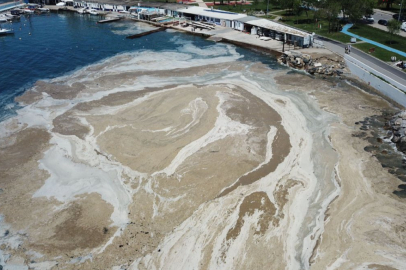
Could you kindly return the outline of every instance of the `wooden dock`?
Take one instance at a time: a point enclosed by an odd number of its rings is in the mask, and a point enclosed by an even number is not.
[[[160,28],[145,32],[129,36],[125,37],[128,39],[133,39],[148,35],[158,32],[164,31],[168,28],[164,27],[160,27]]]

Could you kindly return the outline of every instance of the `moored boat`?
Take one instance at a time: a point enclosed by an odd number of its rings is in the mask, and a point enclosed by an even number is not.
[[[12,21],[18,20],[20,19],[20,15],[14,15],[10,13],[5,13],[4,16],[6,16],[6,17],[10,19],[8,20],[14,20]]]
[[[36,9],[41,13],[46,13],[50,12],[50,9],[48,8],[42,8],[44,7]]]
[[[90,9],[88,12],[89,14],[94,15],[99,15],[99,12],[98,11],[94,9]]]
[[[34,10],[26,8],[24,10],[25,15],[26,14],[33,14],[34,12]]]
[[[3,14],[0,14],[0,23],[2,23],[7,22],[11,20],[12,19],[8,17]]]
[[[0,27],[0,36],[5,35],[15,34],[13,33],[15,32],[11,29],[9,29],[1,28],[1,25]]]
[[[77,12],[80,14],[86,14],[87,12],[87,7],[83,8],[77,9]]]

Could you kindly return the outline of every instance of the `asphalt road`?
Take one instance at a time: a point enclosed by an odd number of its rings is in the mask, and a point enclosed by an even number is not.
[[[372,17],[374,18],[374,23],[369,25],[371,26],[380,29],[384,31],[387,31],[387,27],[383,25],[379,25],[378,22],[379,20],[383,19],[388,21],[394,18],[392,17],[394,13],[393,12],[383,11],[378,9],[374,9],[374,13]],[[400,31],[399,34],[401,36],[406,37],[406,31]]]
[[[383,74],[404,85],[406,85],[406,73],[394,67],[390,66],[390,65],[367,54],[359,50],[352,46],[351,56]],[[329,49],[341,55],[345,55],[345,46],[347,45],[336,41],[329,40],[320,36],[316,36],[317,39],[322,40],[325,46]]]

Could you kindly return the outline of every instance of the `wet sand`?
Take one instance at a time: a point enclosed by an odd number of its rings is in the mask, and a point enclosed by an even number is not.
[[[363,149],[369,142],[353,134],[359,131],[355,122],[394,106],[386,101],[338,79],[322,80],[284,69],[273,70],[263,64],[237,60],[238,56],[228,44],[228,56],[214,56],[185,64],[176,53],[162,53],[159,68],[151,55],[120,55],[78,71],[68,76],[38,83],[18,100],[27,105],[16,118],[1,123],[0,176],[1,189],[0,250],[8,265],[27,265],[34,269],[335,269],[405,269],[406,262],[405,202],[391,192],[400,181],[381,166],[377,159]]]

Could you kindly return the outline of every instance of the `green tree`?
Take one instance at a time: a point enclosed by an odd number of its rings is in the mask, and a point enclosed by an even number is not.
[[[355,22],[360,19],[365,15],[372,15],[375,2],[374,0],[359,0],[355,1],[351,1],[352,3],[348,6],[346,11],[350,19],[353,23],[357,23]]]
[[[388,31],[391,35],[390,45],[391,43],[392,45],[393,36],[394,34],[398,34],[400,30],[401,24],[402,23],[397,20],[393,19],[387,23],[387,27]]]
[[[350,20],[354,23],[365,15],[372,15],[373,13],[373,9],[376,3],[376,0],[336,0],[336,2],[340,2],[341,8],[343,14],[343,18],[347,17],[348,16]]]
[[[336,0],[325,0],[323,3],[323,10],[324,16],[323,16],[328,22],[328,32],[330,33],[332,29],[337,29],[338,21],[338,16],[340,12],[341,7],[340,3]]]
[[[388,9],[397,1],[395,0],[378,0],[378,5],[385,5],[386,9]]]

